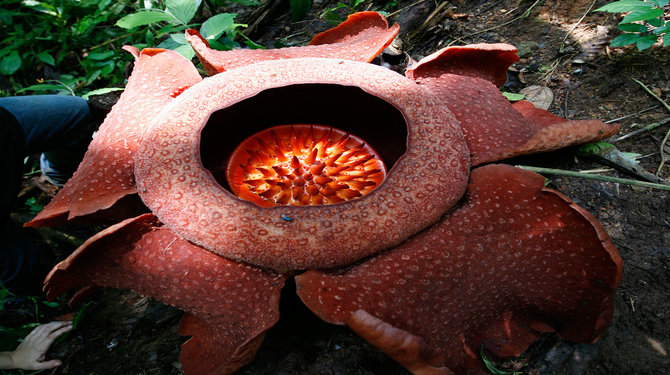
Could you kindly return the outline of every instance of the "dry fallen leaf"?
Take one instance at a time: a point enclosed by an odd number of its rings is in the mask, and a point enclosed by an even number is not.
[[[520,90],[520,93],[525,95],[525,100],[531,102],[535,107],[547,110],[550,106],[553,100],[553,94],[550,88],[543,86],[536,85],[532,85]]]

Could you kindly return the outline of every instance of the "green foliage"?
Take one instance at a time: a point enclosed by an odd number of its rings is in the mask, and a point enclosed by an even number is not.
[[[670,46],[670,21],[666,21],[665,11],[664,9],[668,4],[668,0],[620,0],[606,5],[595,10],[612,13],[627,13],[617,27],[625,32],[611,41],[610,46],[617,47],[635,44],[638,50],[643,50],[649,48],[660,38],[664,47]]]
[[[201,1],[197,0],[165,0],[165,9],[141,9],[134,13],[124,16],[116,22],[116,26],[135,32],[144,36],[144,43],[137,44],[136,47],[141,48],[154,45],[156,41],[162,40],[158,47],[174,50],[189,59],[195,58],[195,53],[184,36],[184,30],[188,28],[195,28],[198,24],[193,21]],[[222,13],[213,16],[203,22],[200,27],[200,32],[212,48],[220,50],[229,50],[240,45],[234,39],[239,36],[246,39],[246,44],[253,48],[262,47],[249,40],[239,30],[248,25],[235,23],[234,18],[238,15],[231,13]]]
[[[610,148],[614,148],[615,146],[610,143],[602,141],[598,141],[596,142],[588,143],[583,145],[579,147],[579,152],[581,152],[585,154],[595,154],[602,150],[604,150]]]
[[[1,0],[0,5],[0,58],[0,97],[20,93],[53,92],[71,95],[91,95],[107,91],[116,86],[121,86],[125,79],[125,68],[132,59],[131,55],[121,51],[122,45],[133,45],[139,48],[154,46],[173,49],[190,58],[195,55],[183,36],[184,29],[201,26],[201,32],[214,49],[230,49],[239,45],[234,39],[242,37],[251,48],[264,48],[240,34],[240,29],[247,26],[234,22],[235,14],[221,13],[206,20],[201,24],[197,16],[202,0],[144,0],[140,2],[144,8],[136,9],[137,2],[130,0]],[[212,12],[232,2],[247,5],[259,4],[258,0],[211,0],[206,2]]]
[[[25,201],[25,204],[28,208],[31,214],[35,215],[40,212],[43,208],[43,205],[38,202],[37,201],[35,197],[31,197]]]
[[[336,6],[331,8],[326,9],[319,17],[333,24],[338,24],[344,21],[347,15],[363,10],[364,5],[369,0],[351,0],[348,4],[344,2],[338,2]]]
[[[119,17],[129,4],[129,0],[122,1],[106,0],[3,0],[0,6],[0,32],[5,36],[0,43],[0,72],[3,76],[2,95],[16,94],[22,86],[24,91],[34,91],[53,90],[70,94],[83,93],[100,86],[109,86],[122,83],[124,78],[123,67],[132,57],[116,53],[121,45],[131,41],[131,36],[120,35],[112,26],[112,22]]]
[[[514,93],[503,91],[502,90],[502,95],[510,101],[518,101],[524,99],[525,95],[524,94]]]
[[[290,0],[291,18],[291,22],[296,22],[303,19],[311,8],[312,4],[312,0]]]

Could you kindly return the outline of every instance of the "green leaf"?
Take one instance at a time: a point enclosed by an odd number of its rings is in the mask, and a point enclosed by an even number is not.
[[[97,6],[99,11],[103,11],[111,4],[113,0],[102,0],[100,1],[99,1]]]
[[[94,60],[98,61],[107,60],[115,55],[115,51],[104,51],[106,52],[90,53],[86,56],[87,59]]]
[[[636,47],[641,51],[646,49],[650,47],[655,44],[657,40],[657,36],[655,35],[646,35],[637,40]]]
[[[667,5],[668,5],[668,0],[646,0],[649,2],[661,8]]]
[[[222,35],[233,27],[235,17],[238,15],[234,13],[223,13],[211,17],[203,23],[200,29],[201,35],[206,39],[218,39]]]
[[[614,148],[615,146],[610,143],[605,142],[601,141],[597,141],[599,142],[594,142],[585,144],[581,146],[580,146],[578,150],[583,153],[590,154],[595,154],[602,150],[610,148]]]
[[[664,11],[663,9],[651,8],[652,9],[634,11],[625,16],[620,23],[629,23],[637,21],[643,21],[648,20],[662,16]]]
[[[503,90],[502,95],[510,101],[517,101],[521,100],[526,96],[523,94],[514,93],[508,92],[504,92]]]
[[[173,15],[176,18],[184,25],[187,25],[191,20],[195,14],[196,10],[196,4],[194,0],[167,0],[166,7],[166,11]]]
[[[45,305],[54,308],[58,308],[60,306],[59,303],[55,302],[52,302],[43,300],[41,302]]]
[[[165,21],[174,21],[176,20],[172,14],[166,13],[162,11],[151,10],[149,11],[142,11],[125,16],[116,22],[116,26],[118,26],[126,29],[130,29],[135,27],[147,25],[153,23]]]
[[[266,47],[262,45],[255,42],[248,37],[242,33],[238,34],[241,35],[245,40],[245,44],[252,49],[266,49]]]
[[[30,212],[34,214],[38,213],[43,209],[43,205],[38,203],[34,196],[25,201],[25,205],[28,207]]]
[[[17,90],[17,93],[21,93],[27,91],[53,91],[51,90],[60,91],[68,91],[66,87],[64,85],[56,84],[36,84],[38,85],[33,85]]]
[[[612,3],[604,5],[604,6],[597,9],[594,11],[602,11],[612,13],[630,12],[636,10],[654,9],[653,5],[643,1],[637,0],[622,0],[620,1],[616,1]]]
[[[619,47],[636,43],[640,38],[642,36],[639,34],[626,33],[618,36],[610,42],[610,46],[615,47]]]
[[[664,24],[664,20],[660,17],[658,18],[654,18],[646,21],[648,24],[656,28],[661,26]]]
[[[620,30],[628,32],[639,32],[643,33],[647,32],[647,28],[645,25],[636,23],[630,23],[628,24],[619,24],[618,27]]]
[[[17,51],[13,51],[8,55],[4,57],[0,61],[0,73],[6,75],[10,75],[14,73],[21,67],[22,61]]]
[[[101,75],[105,76],[111,74],[115,67],[115,65],[114,61],[109,61],[101,70]]]
[[[82,95],[82,98],[87,99],[91,96],[107,94],[108,93],[118,91],[122,91],[125,89],[121,88],[103,88],[95,90],[94,90]]]
[[[46,64],[54,66],[55,65],[55,61],[52,55],[47,52],[43,51],[44,52],[41,52],[36,55],[39,60]]]
[[[653,34],[657,35],[661,35],[662,34],[670,31],[670,23],[667,23],[653,30]]]
[[[289,0],[291,12],[291,22],[296,22],[301,20],[305,17],[307,13],[311,8],[312,4],[312,0]]]
[[[86,302],[81,308],[75,315],[72,320],[73,329],[76,329],[79,325],[82,319],[84,318],[91,303],[92,302]]]
[[[195,57],[195,53],[190,44],[186,44],[178,47],[173,50],[177,52],[189,60],[193,59]]]
[[[188,42],[186,39],[185,34],[181,33],[177,33],[179,34],[170,34],[170,38],[178,44],[181,45],[188,44]]]
[[[663,37],[662,39],[663,41],[663,46],[666,47],[670,46],[670,33],[666,33]]]

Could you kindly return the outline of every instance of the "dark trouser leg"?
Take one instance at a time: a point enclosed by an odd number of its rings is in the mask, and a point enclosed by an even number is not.
[[[39,95],[36,96],[0,98],[0,106],[12,113],[20,125],[25,137],[25,154],[43,153],[40,159],[43,172],[49,180],[61,186],[73,174],[82,158],[90,142],[95,126],[91,121],[88,104],[84,99],[78,97],[54,95]]]

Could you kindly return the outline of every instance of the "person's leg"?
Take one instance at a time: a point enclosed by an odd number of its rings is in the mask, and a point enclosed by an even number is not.
[[[38,95],[32,96],[0,98],[0,106],[11,112],[18,121],[25,136],[25,154],[43,153],[40,160],[44,175],[52,182],[60,186],[73,174],[86,151],[96,126],[90,119],[89,109],[87,101],[79,97],[54,95]]]

